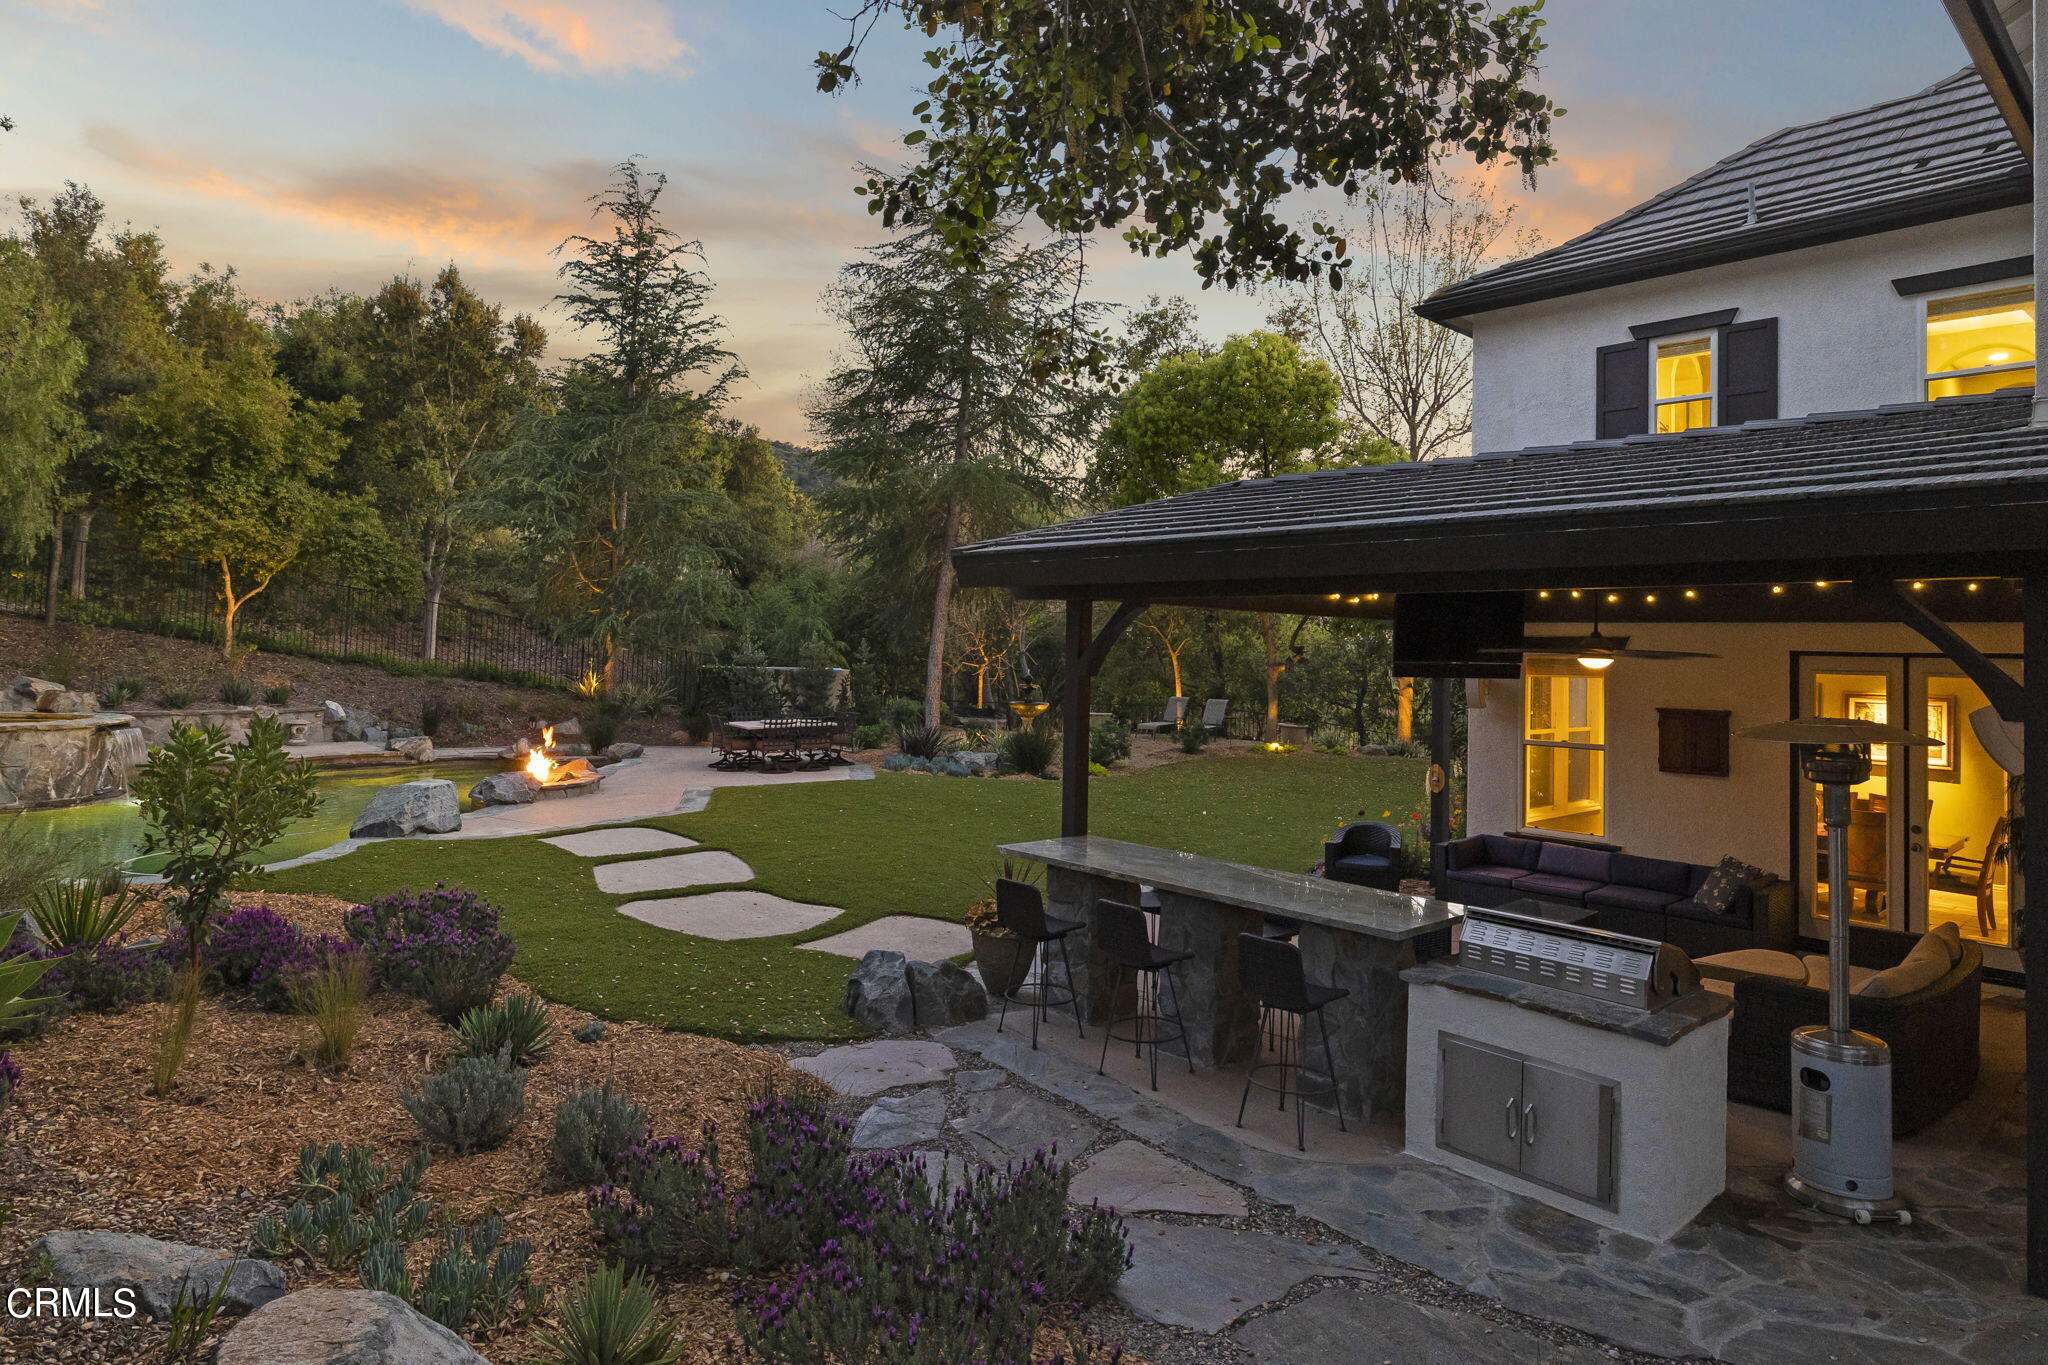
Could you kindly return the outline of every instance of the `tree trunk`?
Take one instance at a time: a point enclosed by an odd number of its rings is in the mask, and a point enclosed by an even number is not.
[[[70,560],[69,596],[75,600],[82,600],[86,594],[86,576],[87,548],[94,511],[87,507],[75,515]]]
[[[1178,650],[1170,650],[1168,654],[1173,682],[1173,695],[1177,697],[1185,696]]]
[[[1403,743],[1412,741],[1414,737],[1414,682],[1412,678],[1396,678],[1396,738]]]
[[[963,517],[963,508],[957,499],[948,506],[943,529],[943,548],[939,565],[925,675],[924,697],[926,725],[938,725],[940,716],[940,693],[950,604],[954,583],[951,552],[957,545]]]
[[[1266,706],[1262,737],[1269,741],[1277,739],[1279,684],[1281,673],[1277,655],[1276,620],[1273,614],[1261,612],[1258,619],[1264,646],[1266,673]]]
[[[223,635],[222,650],[223,658],[231,662],[233,658],[237,614],[242,603],[236,599],[233,588],[232,573],[226,561],[222,561],[220,566],[223,580]]]
[[[58,618],[58,603],[62,557],[64,518],[60,512],[53,519],[47,569],[44,611],[44,620],[46,627],[55,628]]]
[[[444,573],[437,559],[430,558],[424,574],[424,601],[422,623],[421,658],[429,663],[438,659],[438,629]]]

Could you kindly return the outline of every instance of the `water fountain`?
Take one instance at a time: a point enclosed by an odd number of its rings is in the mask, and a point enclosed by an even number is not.
[[[0,811],[44,809],[126,797],[131,773],[147,759],[149,745],[131,715],[99,711],[94,694],[72,692],[44,680],[21,676],[0,693]]]

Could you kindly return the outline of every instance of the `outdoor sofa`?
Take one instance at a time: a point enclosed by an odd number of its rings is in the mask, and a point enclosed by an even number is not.
[[[1594,927],[1672,943],[1693,957],[1751,948],[1790,948],[1795,933],[1792,885],[1769,875],[1740,880],[1726,909],[1715,909],[1697,899],[1716,867],[1633,855],[1612,846],[1596,846],[1527,836],[1486,834],[1437,844],[1431,851],[1435,887],[1448,900],[1494,909],[1523,898],[1592,909]]]

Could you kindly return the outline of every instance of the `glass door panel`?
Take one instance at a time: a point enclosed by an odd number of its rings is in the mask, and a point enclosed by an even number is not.
[[[1962,935],[1984,943],[1991,965],[2019,965],[2015,953],[2008,964],[2003,958],[2017,943],[2010,911],[2015,904],[2011,839],[2012,777],[1999,760],[2012,757],[1996,739],[1987,747],[1972,716],[1989,710],[1985,693],[1944,660],[1914,659],[1909,667],[1913,694],[1925,710],[1923,731],[1940,741],[1935,747],[1911,750],[1919,817],[1911,822],[1909,874],[1918,897],[1914,928],[1953,923]]]
[[[1851,820],[1838,851],[1821,821],[1819,788],[1795,773],[1794,786],[1801,855],[1803,899],[1811,933],[1821,935],[1829,913],[1830,866],[1836,856],[1844,858],[1848,879],[1849,912],[1853,923],[1903,928],[1906,911],[1905,898],[1896,894],[1902,852],[1908,842],[1897,746],[1885,746],[1874,753],[1872,777],[1852,789]],[[1887,722],[1904,690],[1904,670],[1897,660],[1845,659],[1809,659],[1802,662],[1802,715],[1818,718],[1851,718]]]

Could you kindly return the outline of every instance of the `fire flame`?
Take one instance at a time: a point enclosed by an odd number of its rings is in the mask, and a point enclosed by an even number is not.
[[[547,750],[553,747],[554,726],[543,728],[541,743],[530,752],[525,765],[525,772],[537,782],[545,785],[550,782],[557,765],[547,755]]]

